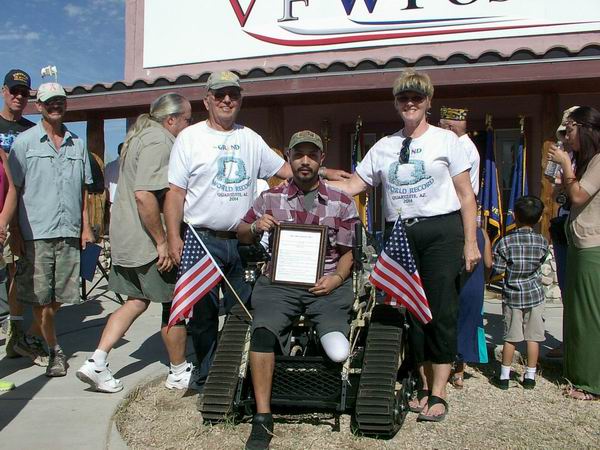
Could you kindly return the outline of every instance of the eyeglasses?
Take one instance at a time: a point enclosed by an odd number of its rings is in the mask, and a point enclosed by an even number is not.
[[[216,101],[220,102],[224,100],[227,95],[229,97],[231,101],[236,101],[240,100],[241,96],[241,92],[238,90],[234,90],[223,89],[223,90],[212,91],[212,95]]]
[[[25,98],[29,98],[30,94],[30,91],[25,88],[13,87],[9,89],[10,94],[14,97],[16,97],[20,95]]]
[[[192,124],[193,123],[193,119],[191,116],[188,118],[184,118],[184,120],[187,124],[188,126]]]
[[[409,102],[409,101],[413,103],[418,104],[422,103],[425,99],[425,97],[421,95],[414,95],[410,96],[406,95],[400,95],[396,96],[397,101],[401,103],[405,103]]]
[[[410,154],[410,148],[409,148],[412,141],[412,137],[406,137],[403,142],[400,152],[399,157],[399,162],[402,164],[406,164],[409,162]]]

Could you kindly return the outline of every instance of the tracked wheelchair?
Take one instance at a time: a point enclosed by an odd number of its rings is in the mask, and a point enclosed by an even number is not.
[[[350,354],[344,363],[334,363],[326,357],[315,331],[309,322],[301,317],[292,327],[290,354],[276,355],[271,400],[272,407],[293,407],[303,411],[332,411],[352,414],[352,430],[361,434],[386,438],[393,437],[401,427],[409,409],[408,402],[413,392],[415,383],[408,360],[405,310],[379,303],[377,290],[369,283],[368,276],[377,255],[372,245],[363,245],[366,239],[362,225],[358,224],[353,251],[354,258],[353,281],[354,298],[349,339],[351,346]],[[253,413],[254,401],[249,361],[251,322],[240,305],[236,305],[228,316],[222,329],[216,352],[199,405],[204,423],[215,423],[240,419]],[[252,247],[241,252],[246,265],[246,282],[254,282],[265,259],[260,247]]]

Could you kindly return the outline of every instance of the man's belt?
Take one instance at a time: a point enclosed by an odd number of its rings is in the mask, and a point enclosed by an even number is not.
[[[219,239],[226,239],[224,240],[233,239],[237,239],[237,237],[236,232],[232,231],[216,231],[211,229],[198,227],[194,227],[197,232],[202,233],[215,237]]]
[[[434,216],[424,217],[419,217],[404,219],[402,221],[406,227],[410,227],[420,222],[430,220],[443,218],[454,215],[460,214],[460,210],[453,212]],[[394,222],[386,222],[386,227],[394,225]]]

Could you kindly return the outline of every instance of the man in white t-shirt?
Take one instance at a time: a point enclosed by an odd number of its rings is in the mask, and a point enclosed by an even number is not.
[[[255,197],[257,178],[265,179],[275,176],[284,179],[291,178],[292,174],[289,164],[273,151],[257,133],[245,126],[235,123],[242,104],[242,90],[238,76],[231,72],[212,72],[207,82],[207,93],[204,104],[208,112],[208,119],[189,127],[178,135],[171,153],[169,165],[169,177],[170,188],[166,196],[164,207],[170,257],[179,265],[183,248],[182,231],[183,220],[194,228],[242,301],[247,302],[251,289],[243,280],[243,268],[237,249],[236,227],[251,205]],[[198,362],[198,372],[195,378],[195,387],[200,393],[208,373],[216,345],[218,323],[219,301],[218,286],[194,305],[193,317],[189,326]],[[325,169],[323,175],[329,180],[347,178],[351,175],[339,170]],[[223,285],[225,312],[229,311],[237,300]]]
[[[470,177],[473,190],[477,197],[480,185],[479,173],[480,165],[480,156],[477,148],[470,138],[467,132],[467,109],[451,108],[443,106],[440,110],[440,120],[439,124],[441,128],[454,132],[459,137],[459,142],[466,152],[471,167],[470,172]]]

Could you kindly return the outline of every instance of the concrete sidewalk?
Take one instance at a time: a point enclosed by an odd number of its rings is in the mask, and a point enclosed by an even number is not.
[[[137,385],[162,374],[166,377],[168,359],[160,337],[161,305],[154,304],[135,322],[127,334],[110,354],[109,362],[115,376],[123,381],[125,389],[117,394],[104,394],[91,391],[88,386],[77,379],[74,373],[95,349],[109,314],[120,306],[112,300],[114,294],[104,291],[106,284],[102,282],[98,289],[91,293],[90,300],[81,305],[62,307],[57,313],[57,327],[59,341],[68,357],[69,369],[66,377],[58,378],[45,377],[45,368],[34,366],[25,358],[9,359],[5,357],[4,338],[2,334],[0,357],[0,377],[14,382],[17,386],[15,390],[0,395],[0,447],[18,450],[39,448],[51,450],[74,449],[123,449],[127,448],[113,424],[112,416],[120,402]]]
[[[162,374],[166,377],[168,371],[166,354],[159,333],[161,306],[154,304],[136,321],[127,335],[111,353],[109,360],[116,377],[122,379],[126,388],[118,394],[104,394],[93,392],[75,377],[75,372],[84,361],[95,349],[108,315],[120,306],[112,300],[113,294],[104,291],[106,285],[102,282],[99,289],[91,293],[91,300],[82,305],[64,307],[59,310],[57,322],[60,342],[69,358],[70,368],[67,377],[50,379],[43,374],[46,369],[31,365],[26,358],[6,359],[3,344],[0,353],[0,377],[13,381],[18,386],[15,390],[0,395],[0,440],[2,448],[61,450],[65,449],[118,450],[127,448],[113,424],[113,414],[121,401],[137,385]],[[486,332],[489,344],[498,345],[502,343],[502,326],[501,301],[490,297],[485,301],[485,316]],[[562,341],[562,305],[547,305],[546,314],[547,341],[543,345],[542,354]]]

